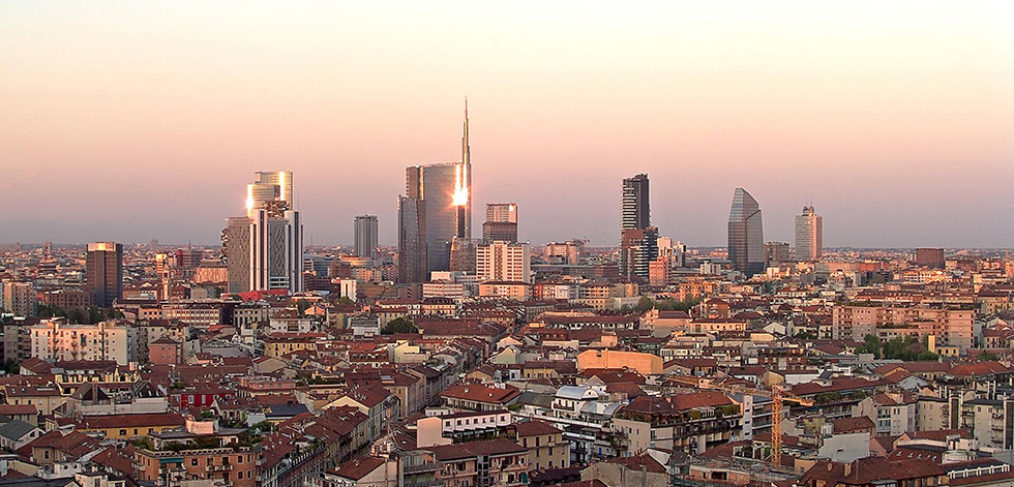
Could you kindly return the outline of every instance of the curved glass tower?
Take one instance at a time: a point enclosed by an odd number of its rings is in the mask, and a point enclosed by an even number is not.
[[[735,270],[742,272],[748,276],[765,272],[765,258],[761,211],[756,200],[743,188],[736,188],[731,208],[728,226],[728,247],[729,257]]]

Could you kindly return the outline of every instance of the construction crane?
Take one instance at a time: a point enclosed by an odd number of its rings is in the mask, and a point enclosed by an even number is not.
[[[701,379],[674,377],[675,381],[687,384],[700,389],[709,389],[754,396],[767,397],[772,399],[772,448],[771,463],[776,466],[781,467],[781,449],[782,445],[781,430],[781,417],[782,405],[784,401],[793,402],[806,407],[815,405],[813,401],[793,394],[778,385],[772,385],[770,391],[746,386],[730,384],[717,384],[707,379]]]

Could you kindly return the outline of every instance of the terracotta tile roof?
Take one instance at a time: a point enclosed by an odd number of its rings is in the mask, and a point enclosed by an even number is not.
[[[848,465],[841,463],[824,460],[820,460],[802,475],[802,480],[806,482],[813,479],[826,481],[830,485],[844,483],[852,485],[863,485],[882,480],[908,480],[946,475],[941,466],[931,461],[922,459],[889,460],[881,457],[868,457],[854,461]]]
[[[23,405],[4,404],[0,404],[0,415],[5,415],[9,416],[18,415],[34,415],[38,414],[38,411],[34,405],[27,404]]]
[[[535,420],[512,424],[518,434],[518,437],[526,437],[540,435],[545,435],[561,433],[561,430],[544,421]]]
[[[705,407],[715,407],[735,404],[724,394],[716,391],[707,391],[682,394],[675,394],[664,397],[652,397],[646,396],[634,398],[630,403],[622,407],[621,411],[626,413],[663,415],[674,414],[687,410]]]
[[[862,417],[839,418],[834,420],[833,425],[833,433],[836,434],[852,433],[856,432],[867,431],[872,432],[875,428],[875,424],[868,416],[860,416]]]
[[[78,421],[79,426],[83,429],[130,428],[137,427],[172,426],[181,426],[186,424],[182,415],[170,413],[154,413],[150,414],[136,414],[93,416],[87,416]]]
[[[520,395],[520,391],[516,388],[512,386],[506,385],[502,388],[485,386],[480,384],[466,384],[458,383],[450,387],[441,393],[441,397],[479,402],[505,405]]]
[[[463,459],[479,456],[494,456],[518,454],[527,454],[528,450],[508,439],[500,438],[499,439],[478,441],[442,446],[433,447],[432,450],[438,461],[447,461]]]
[[[606,460],[603,462],[623,465],[632,470],[639,471],[644,470],[653,473],[666,473],[666,468],[648,454],[642,454],[633,456],[616,458]]]
[[[341,465],[335,470],[332,473],[343,478],[358,481],[381,466],[385,464],[384,458],[369,456],[355,458]]]

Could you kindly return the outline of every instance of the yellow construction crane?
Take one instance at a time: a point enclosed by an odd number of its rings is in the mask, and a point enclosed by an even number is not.
[[[793,394],[785,390],[780,385],[773,385],[770,391],[766,390],[738,385],[716,384],[707,379],[679,378],[672,379],[702,389],[710,389],[755,396],[767,397],[772,399],[772,449],[771,464],[781,467],[781,449],[782,445],[781,430],[781,414],[783,401],[793,402],[803,406],[814,406],[814,401]]]

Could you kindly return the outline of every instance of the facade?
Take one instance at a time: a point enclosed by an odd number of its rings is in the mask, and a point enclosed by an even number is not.
[[[120,325],[114,321],[104,321],[92,325],[68,324],[63,320],[55,319],[30,327],[32,357],[48,361],[99,361],[103,360],[114,361],[119,365],[126,365],[128,361],[128,327]]]
[[[744,188],[736,188],[728,222],[728,245],[729,259],[732,263],[733,269],[750,276],[764,272],[765,266],[765,259],[761,209],[756,201]]]
[[[0,282],[0,288],[2,288],[2,293],[0,293],[0,311],[6,310],[11,312],[17,316],[29,316],[35,314],[36,294],[31,282],[25,281],[7,281],[5,282]]]
[[[505,222],[485,221],[482,228],[483,234],[483,241],[497,241],[518,242],[518,224],[515,222]]]
[[[570,466],[570,453],[569,442],[563,438],[563,431],[548,423],[538,420],[532,420],[513,424],[516,434],[516,442],[529,450],[529,461],[535,470],[540,471],[546,469],[565,468]]]
[[[796,260],[803,261],[811,262],[820,260],[822,253],[822,216],[816,214],[813,206],[804,206],[802,214],[795,217],[795,230]]]
[[[479,281],[508,281],[529,283],[531,279],[530,256],[530,247],[528,243],[513,243],[502,241],[481,244],[476,247],[476,271]]]
[[[398,242],[398,281],[405,283],[419,283],[427,280],[427,249],[426,226],[426,203],[419,198],[414,197],[400,196],[398,202],[399,237]]]
[[[291,292],[300,292],[303,288],[303,231],[300,213],[293,209],[292,173],[288,171],[259,171],[255,182],[247,185],[246,216],[230,218],[222,236],[228,270],[229,292],[235,293],[256,290],[286,289]]]
[[[679,451],[692,454],[701,453],[713,446],[727,442],[732,438],[735,431],[741,431],[742,410],[740,406],[729,399],[725,394],[718,392],[695,392],[664,397],[639,397],[632,400],[618,412],[613,421],[613,426],[625,434],[623,449],[626,456],[652,448]]]
[[[303,261],[302,239],[303,229],[299,212],[270,206],[254,212],[250,228],[250,290],[286,289],[293,293],[302,291],[303,285],[302,275]]]
[[[486,213],[486,221],[482,224],[483,240],[487,242],[497,241],[518,242],[518,230],[517,207],[517,203],[493,203],[487,204]]]
[[[355,217],[355,226],[354,230],[355,238],[355,252],[357,256],[377,260],[377,249],[379,244],[378,233],[378,220],[376,216],[372,215],[361,215]]]
[[[944,250],[940,248],[917,248],[915,254],[915,264],[920,266],[939,269],[943,269],[945,266]]]
[[[86,288],[92,296],[92,303],[101,307],[111,307],[115,300],[122,298],[123,289],[122,284],[123,279],[122,262],[123,253],[122,244],[111,242],[96,242],[88,244],[87,248],[86,277]]]
[[[646,174],[640,174],[630,178],[623,179],[622,198],[622,230],[635,229],[642,229],[650,226],[650,213],[649,180]]]
[[[528,485],[532,468],[528,460],[528,450],[509,439],[496,439],[433,447],[433,455],[440,465],[440,469],[436,473],[436,480],[443,482],[444,487],[479,487],[502,486],[506,487]]]
[[[620,273],[627,278],[638,278],[644,280],[650,280],[650,263],[658,258],[658,231],[654,226],[640,229],[623,229],[621,238]]]
[[[252,211],[263,207],[270,202],[284,202],[289,209],[294,207],[293,198],[292,171],[259,171],[255,173],[257,178],[254,183],[248,184],[247,189],[247,216],[252,217]]]
[[[486,213],[486,222],[493,222],[518,223],[517,210],[517,204],[512,202],[508,203],[493,203],[487,204]]]
[[[974,330],[974,310],[955,307],[910,306],[906,307],[867,305],[857,304],[851,305],[835,306],[832,310],[832,338],[837,340],[846,339],[861,341],[869,334],[879,335],[878,329],[890,330],[897,332],[902,328],[898,325],[905,325],[905,334],[918,337],[927,336],[934,336],[936,346],[945,345],[956,346],[961,352],[973,346]]]
[[[222,232],[222,241],[227,267],[228,292],[237,293],[250,291],[250,230],[252,219],[245,217],[230,217],[226,227]]]
[[[551,242],[545,245],[544,258],[549,262],[554,264],[577,265],[580,261],[583,251],[585,242],[580,240],[574,240],[565,242]]]
[[[449,270],[451,242],[458,233],[458,212],[452,201],[460,165],[456,163],[446,163],[410,167],[406,169],[406,192],[408,197],[417,199],[425,203],[422,208],[424,216],[417,225],[425,228],[426,250],[426,272]]]
[[[765,262],[767,267],[776,267],[784,263],[789,261],[789,244],[781,242],[767,242],[764,244],[765,250]]]

